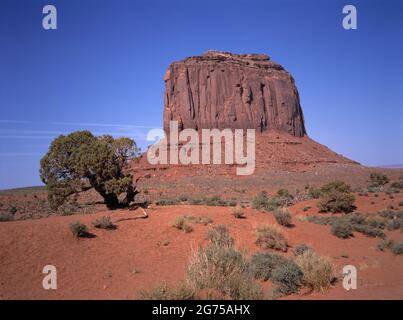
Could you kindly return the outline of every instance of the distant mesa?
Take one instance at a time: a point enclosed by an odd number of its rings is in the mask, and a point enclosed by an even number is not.
[[[290,134],[297,137],[303,137],[306,132],[298,91],[293,78],[282,66],[271,61],[268,55],[262,54],[235,54],[227,52],[213,51],[208,51],[200,56],[190,57],[178,62],[171,63],[165,75],[164,129],[169,132],[169,122],[173,120],[178,121],[179,129],[226,128],[256,129],[260,132],[272,129]]]

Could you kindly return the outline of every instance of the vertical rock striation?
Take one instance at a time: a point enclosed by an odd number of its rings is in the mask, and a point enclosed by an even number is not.
[[[301,137],[306,134],[302,110],[300,104],[298,91],[291,75],[281,66],[271,61],[267,55],[261,54],[234,54],[225,52],[209,51],[201,56],[190,57],[182,61],[172,63],[165,74],[164,129],[168,132],[170,120],[178,121],[180,129],[225,128],[254,128],[260,131],[272,129],[288,133],[294,136]]]

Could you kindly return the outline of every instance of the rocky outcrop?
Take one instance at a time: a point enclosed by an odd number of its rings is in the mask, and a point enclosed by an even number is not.
[[[241,128],[245,129],[252,128],[262,131],[273,129],[288,133],[295,136],[301,137],[306,134],[302,110],[300,104],[299,95],[292,76],[281,66],[271,61],[267,55],[261,54],[234,54],[225,52],[209,51],[201,56],[191,57],[179,62],[172,63],[165,74],[164,129],[169,132],[169,121],[174,120],[178,121],[180,129],[192,128],[196,129],[209,128]]]

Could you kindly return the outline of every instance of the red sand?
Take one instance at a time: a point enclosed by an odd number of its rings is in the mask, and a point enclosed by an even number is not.
[[[113,222],[120,218],[137,216],[141,215],[140,210],[132,211],[124,210],[99,212],[94,214],[67,216],[55,216],[41,219],[0,223],[0,241],[2,245],[0,251],[0,299],[132,299],[137,297],[139,290],[147,290],[163,282],[176,283],[184,278],[186,265],[192,248],[197,248],[204,240],[211,225],[206,226],[193,224],[194,231],[187,234],[175,229],[171,225],[176,216],[187,214],[208,216],[214,220],[213,225],[226,224],[238,247],[246,247],[250,253],[260,250],[254,243],[256,226],[263,223],[275,224],[273,215],[250,209],[244,209],[246,219],[235,219],[230,213],[230,207],[181,206],[155,207],[148,209],[149,219],[129,220],[118,222],[118,229],[113,231],[95,229],[91,224],[96,218],[105,215],[111,215]],[[300,202],[291,208],[295,228],[281,228],[292,246],[302,243],[309,244],[319,253],[330,257],[339,276],[344,265],[351,264],[358,268],[358,290],[345,291],[340,280],[326,292],[288,296],[287,299],[403,299],[403,256],[395,256],[390,251],[380,252],[376,247],[378,240],[356,233],[354,238],[342,240],[332,235],[328,227],[297,220],[296,215],[317,214],[315,200]],[[357,196],[358,211],[375,213],[391,204],[396,206],[403,198],[403,194],[396,194],[393,200],[381,195],[377,198],[370,194],[368,198]],[[58,290],[43,290],[42,285],[42,268],[48,264],[56,265],[58,273]],[[97,237],[89,239],[75,239],[69,229],[69,223],[78,220],[85,223]],[[402,241],[403,235],[400,231],[386,231],[388,237]],[[305,213],[302,209],[309,205],[313,207]],[[292,255],[291,249],[287,255]]]

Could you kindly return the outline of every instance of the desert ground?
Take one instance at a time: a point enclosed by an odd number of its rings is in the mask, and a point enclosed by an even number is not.
[[[149,290],[163,284],[174,285],[185,278],[186,269],[192,250],[205,245],[208,230],[216,225],[225,225],[234,239],[236,248],[246,249],[248,257],[256,252],[275,252],[270,249],[262,249],[255,244],[256,228],[262,224],[277,225],[288,241],[288,251],[275,253],[293,258],[293,248],[300,244],[307,244],[319,254],[328,257],[333,265],[336,279],[328,289],[321,291],[302,290],[278,299],[403,299],[403,256],[394,254],[389,250],[379,251],[378,244],[381,239],[356,232],[349,239],[341,239],[330,233],[330,225],[320,225],[307,221],[307,217],[332,215],[318,212],[317,199],[300,200],[288,208],[292,216],[292,227],[279,226],[272,213],[257,211],[244,201],[241,209],[245,217],[237,220],[232,213],[233,208],[228,206],[189,205],[183,198],[182,203],[161,206],[151,202],[145,209],[149,218],[143,218],[142,208],[112,210],[106,210],[101,203],[94,202],[91,210],[74,213],[51,213],[42,215],[35,213],[44,210],[40,203],[46,203],[46,192],[41,188],[1,191],[0,198],[3,212],[7,203],[16,207],[16,221],[0,222],[0,266],[0,299],[138,299],[142,291]],[[354,192],[356,211],[374,216],[386,209],[397,211],[402,210],[403,193],[367,192]],[[213,221],[207,225],[192,224],[192,232],[186,233],[172,226],[176,218],[185,215],[208,217]],[[342,268],[346,265],[355,265],[358,271],[358,289],[347,291],[342,286]],[[57,290],[44,290],[42,286],[42,269],[47,263],[57,267]],[[75,238],[68,227],[75,221],[83,222],[94,236],[90,238]],[[113,230],[95,229],[91,222],[103,216],[109,216],[117,228]],[[385,230],[386,238],[399,242],[403,241],[402,230]],[[262,287],[266,298],[271,299],[272,281],[255,280]],[[401,171],[388,171],[391,176],[397,177]],[[29,211],[31,207],[34,214],[30,215],[17,213]],[[81,202],[88,204],[90,200],[86,199]],[[332,214],[339,217],[344,214]]]

